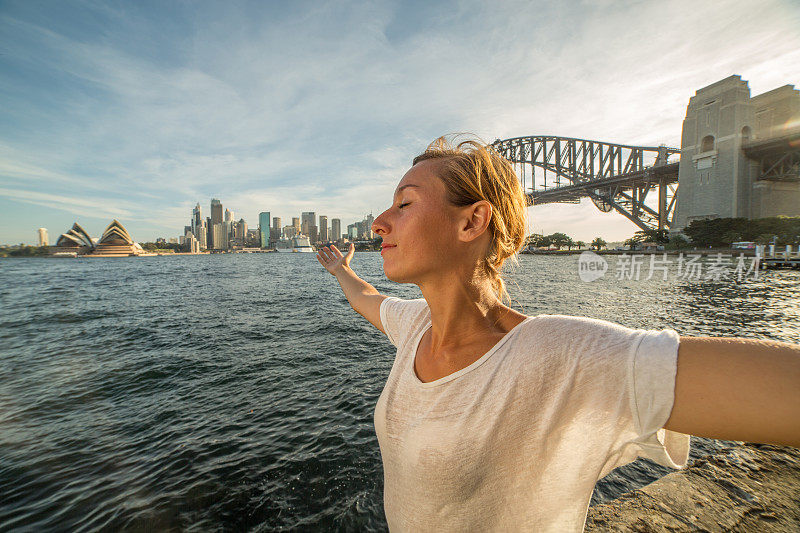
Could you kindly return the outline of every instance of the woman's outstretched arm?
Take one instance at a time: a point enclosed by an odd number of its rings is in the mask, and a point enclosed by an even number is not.
[[[679,344],[674,407],[664,428],[682,433],[720,439],[800,446],[800,345],[774,341],[733,338],[681,337]]]
[[[352,308],[364,317],[377,328],[384,333],[380,317],[380,304],[387,297],[382,295],[371,285],[357,276],[349,266],[351,260],[354,254],[354,246],[352,242],[345,256],[334,246],[320,248],[317,253],[317,259],[331,274],[335,276]]]

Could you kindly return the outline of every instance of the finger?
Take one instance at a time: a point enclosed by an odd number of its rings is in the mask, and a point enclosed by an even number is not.
[[[334,260],[335,258],[329,249],[325,248],[323,248],[322,252],[327,260],[330,261]]]
[[[347,253],[348,259],[352,258],[354,254],[355,249],[354,247],[354,243],[351,242]]]
[[[343,255],[339,249],[334,245],[331,246],[333,252],[337,258],[342,258],[343,256]]]

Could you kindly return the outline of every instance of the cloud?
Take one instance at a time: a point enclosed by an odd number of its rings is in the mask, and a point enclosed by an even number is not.
[[[9,6],[0,17],[0,92],[10,104],[0,111],[0,183],[17,192],[12,200],[26,203],[47,194],[66,197],[78,186],[96,201],[119,197],[136,220],[158,221],[144,238],[180,234],[196,201],[205,207],[213,196],[254,225],[261,210],[287,220],[307,210],[348,222],[388,205],[394,187],[411,161],[433,138],[452,131],[473,131],[488,140],[524,135],[551,134],[633,144],[678,146],[685,104],[696,89],[737,72],[750,81],[755,94],[793,81],[791,75],[800,71],[800,14],[789,2],[766,1],[755,12],[749,3],[732,1],[705,5],[682,0],[670,2],[499,3],[461,2],[449,4],[398,5],[392,2],[299,3],[278,8],[266,3],[197,3],[147,8],[73,3],[54,15],[36,7]],[[616,241],[638,229],[619,214],[603,214],[585,202],[579,205],[533,207],[532,217],[551,221],[555,230],[594,231]],[[0,227],[0,242],[29,238],[30,228]]]

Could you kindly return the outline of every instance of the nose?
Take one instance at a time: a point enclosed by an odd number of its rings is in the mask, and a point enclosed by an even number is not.
[[[371,228],[373,232],[381,236],[382,237],[389,232],[389,226],[387,222],[387,214],[388,210],[386,210],[377,217],[374,220]]]

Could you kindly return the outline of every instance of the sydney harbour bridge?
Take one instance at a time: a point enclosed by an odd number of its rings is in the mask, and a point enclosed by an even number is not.
[[[654,147],[622,145],[589,140],[552,136],[528,136],[494,141],[493,146],[499,153],[513,164],[525,190],[529,206],[550,203],[579,203],[582,197],[589,197],[602,212],[616,210],[644,230],[668,230],[675,205],[678,182],[678,174],[680,149],[663,146]]]
[[[493,147],[514,165],[530,205],[553,203],[577,203],[586,196],[603,212],[617,211],[643,230],[680,231],[694,220],[733,217],[752,219],[779,216],[800,216],[800,92],[789,84],[751,98],[747,82],[734,75],[698,90],[690,99],[682,129],[680,148],[664,146],[639,146],[547,135],[534,135],[494,141]]]

